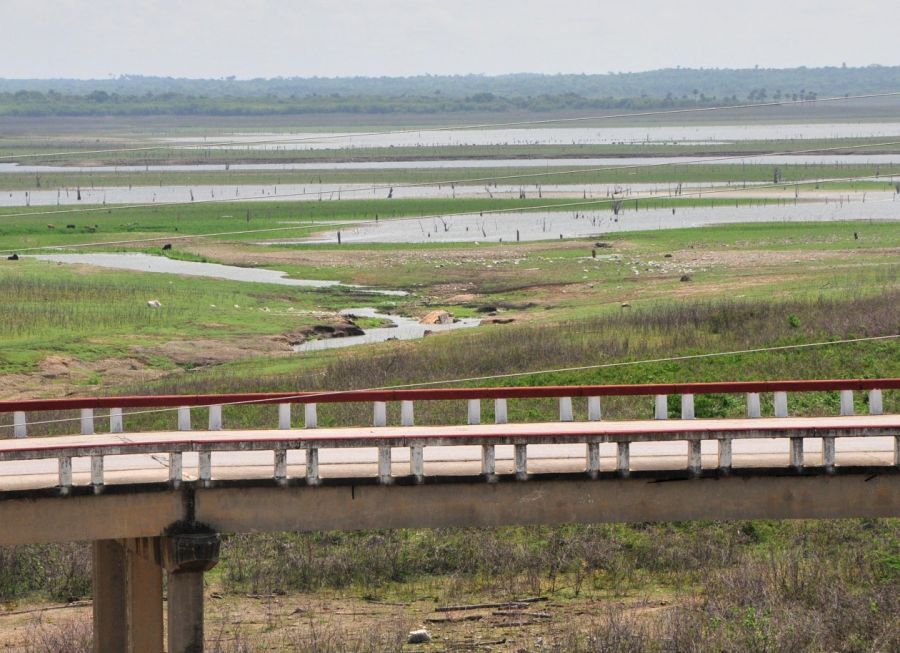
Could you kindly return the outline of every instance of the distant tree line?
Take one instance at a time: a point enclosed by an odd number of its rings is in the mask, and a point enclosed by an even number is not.
[[[88,95],[65,95],[54,92],[20,91],[14,93],[0,93],[0,116],[76,116],[199,115],[291,115],[313,113],[379,114],[398,113],[486,112],[529,111],[535,112],[586,109],[613,109],[630,110],[691,107],[737,103],[739,98],[689,97],[586,98],[573,94],[505,98],[486,93],[460,98],[444,98],[432,96],[377,96],[369,95],[343,96],[339,95],[295,97],[209,97],[175,94],[130,96],[96,91]]]
[[[493,76],[425,76],[394,78],[287,78],[240,80],[232,78],[202,80],[133,76],[102,80],[22,80],[0,79],[0,115],[25,116],[163,115],[267,115],[309,113],[427,113],[473,111],[552,111],[578,109],[644,109],[689,107],[731,103],[806,100],[827,96],[886,92],[900,90],[900,66],[871,66],[863,68],[721,69],[669,69],[638,73],[595,75],[550,75],[524,74]]]

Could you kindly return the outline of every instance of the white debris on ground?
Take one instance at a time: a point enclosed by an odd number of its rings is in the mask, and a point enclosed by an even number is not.
[[[417,644],[428,643],[431,641],[431,637],[427,630],[423,629],[415,630],[409,632],[407,643],[410,644]]]

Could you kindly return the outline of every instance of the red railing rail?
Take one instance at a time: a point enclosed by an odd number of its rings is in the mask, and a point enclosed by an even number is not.
[[[77,409],[190,407],[239,404],[387,402],[394,401],[497,399],[673,395],[785,392],[816,392],[850,390],[862,391],[900,389],[900,378],[866,379],[796,380],[654,384],[553,386],[534,386],[376,390],[212,394],[184,395],[155,395],[92,397],[0,401],[0,413],[69,410]]]

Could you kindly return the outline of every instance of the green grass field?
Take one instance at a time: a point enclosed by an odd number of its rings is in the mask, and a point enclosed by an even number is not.
[[[250,171],[237,170],[221,171],[159,172],[154,171],[45,173],[0,173],[0,190],[10,191],[143,186],[147,187],[160,186],[247,185],[360,184],[387,185],[396,184],[470,184],[495,185],[519,185],[677,183],[722,182],[743,183],[783,181],[787,182],[881,175],[887,179],[882,185],[888,187],[892,176],[900,176],[900,166],[888,164],[777,165],[769,164],[682,164],[630,168],[627,159],[608,170],[570,164],[543,168],[528,167],[440,168],[416,168],[356,170]]]

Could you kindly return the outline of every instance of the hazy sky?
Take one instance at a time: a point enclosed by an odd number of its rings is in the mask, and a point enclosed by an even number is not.
[[[753,0],[381,0],[0,0],[0,77],[102,77],[135,74],[187,77],[240,77],[389,75],[533,72],[605,73],[671,67],[772,67],[836,65],[900,64],[896,0]]]

